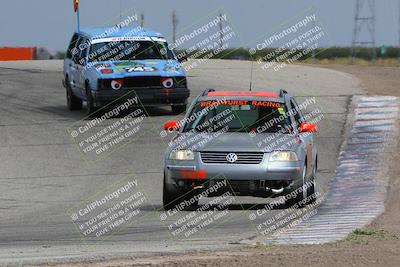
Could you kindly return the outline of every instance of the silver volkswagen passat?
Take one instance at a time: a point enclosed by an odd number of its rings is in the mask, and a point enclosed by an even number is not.
[[[169,141],[165,156],[163,191],[163,204],[165,209],[171,209],[177,206],[184,207],[197,205],[200,198],[220,195],[228,191],[237,196],[274,197],[291,195],[286,200],[288,205],[302,207],[316,200],[315,190],[317,163],[317,148],[313,138],[317,128],[316,124],[306,120],[301,107],[297,104],[296,100],[285,91],[275,92],[231,91],[218,91],[207,89],[193,101],[184,118],[179,121],[168,121],[163,125],[166,132],[179,132]]]

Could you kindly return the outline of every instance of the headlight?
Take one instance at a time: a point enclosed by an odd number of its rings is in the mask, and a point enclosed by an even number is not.
[[[171,151],[170,156],[169,154],[169,159],[174,160],[194,160],[194,155],[193,151],[189,150],[179,150],[175,151]]]
[[[296,153],[292,151],[273,151],[270,155],[269,161],[297,161],[298,159]]]

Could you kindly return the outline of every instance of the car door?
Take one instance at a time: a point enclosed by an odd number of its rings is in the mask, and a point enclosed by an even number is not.
[[[75,79],[76,87],[81,95],[84,99],[86,96],[86,90],[85,86],[86,76],[86,68],[85,68],[87,61],[88,43],[89,39],[85,37],[81,37],[78,42],[79,54],[78,58],[77,59],[75,73],[76,74]]]
[[[75,95],[80,97],[81,98],[85,98],[85,94],[82,91],[82,84],[81,80],[83,79],[82,76],[82,64],[81,66],[80,61],[82,58],[82,47],[81,45],[86,38],[82,36],[80,36],[77,42],[75,47],[72,52],[72,59],[70,65],[70,79],[71,87]]]
[[[67,50],[66,52],[66,56],[64,62],[64,76],[70,87],[73,91],[75,91],[73,82],[74,68],[73,55],[77,53],[76,46],[80,36],[76,33],[74,33],[73,37],[72,37]]]
[[[298,134],[301,141],[301,145],[303,150],[304,148],[307,158],[307,175],[311,175],[314,163],[313,147],[314,143],[314,138],[312,133],[306,132],[300,132],[299,130]],[[305,121],[303,113],[299,106],[294,98],[291,98],[290,102],[293,112],[294,121],[296,129],[299,129],[301,123]]]

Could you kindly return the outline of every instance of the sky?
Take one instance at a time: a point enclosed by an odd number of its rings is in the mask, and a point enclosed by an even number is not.
[[[323,25],[324,30],[330,38],[324,44],[328,46],[350,46],[352,41],[355,7],[355,0],[298,0],[294,1],[284,0],[277,1],[267,0],[205,0],[199,1],[189,0],[80,0],[81,27],[93,27],[109,25],[114,25],[120,21],[120,13],[123,19],[129,15],[138,14],[144,14],[146,27],[160,32],[170,41],[172,37],[171,13],[175,10],[179,21],[177,28],[178,36],[208,22],[213,15],[221,12],[227,14],[229,23],[238,37],[231,40],[231,45],[236,47],[243,46],[252,46],[263,40],[272,29],[282,29],[291,24],[299,15],[310,9],[317,14],[319,24]],[[72,34],[76,29],[76,15],[73,11],[72,0],[18,0],[6,1],[2,0],[0,11],[0,46],[37,46],[46,47],[52,50],[65,50]],[[399,0],[376,0],[376,45],[399,45]],[[368,38],[367,32],[362,32],[360,38]]]

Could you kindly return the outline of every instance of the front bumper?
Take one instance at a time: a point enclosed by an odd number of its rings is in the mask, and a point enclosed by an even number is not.
[[[301,161],[287,162],[268,162],[269,154],[265,152],[262,162],[258,164],[214,164],[216,163],[209,164],[203,163],[199,156],[195,154],[195,160],[191,161],[178,161],[166,160],[165,171],[166,180],[165,178],[166,186],[171,190],[178,191],[184,191],[202,184],[208,186],[219,180],[227,180],[229,188],[234,190],[237,195],[267,196],[270,193],[268,189],[276,189],[288,187],[295,181],[301,178],[301,171],[303,167]]]
[[[92,91],[92,94],[95,106],[99,107],[107,105],[111,103],[118,104],[125,101],[129,98],[136,97],[136,95],[139,99],[139,104],[144,106],[169,105],[179,105],[186,104],[187,100],[190,95],[190,91],[186,88],[175,88],[169,89],[151,88],[139,89],[121,88],[123,89],[115,90],[110,89],[108,90],[102,90]]]

